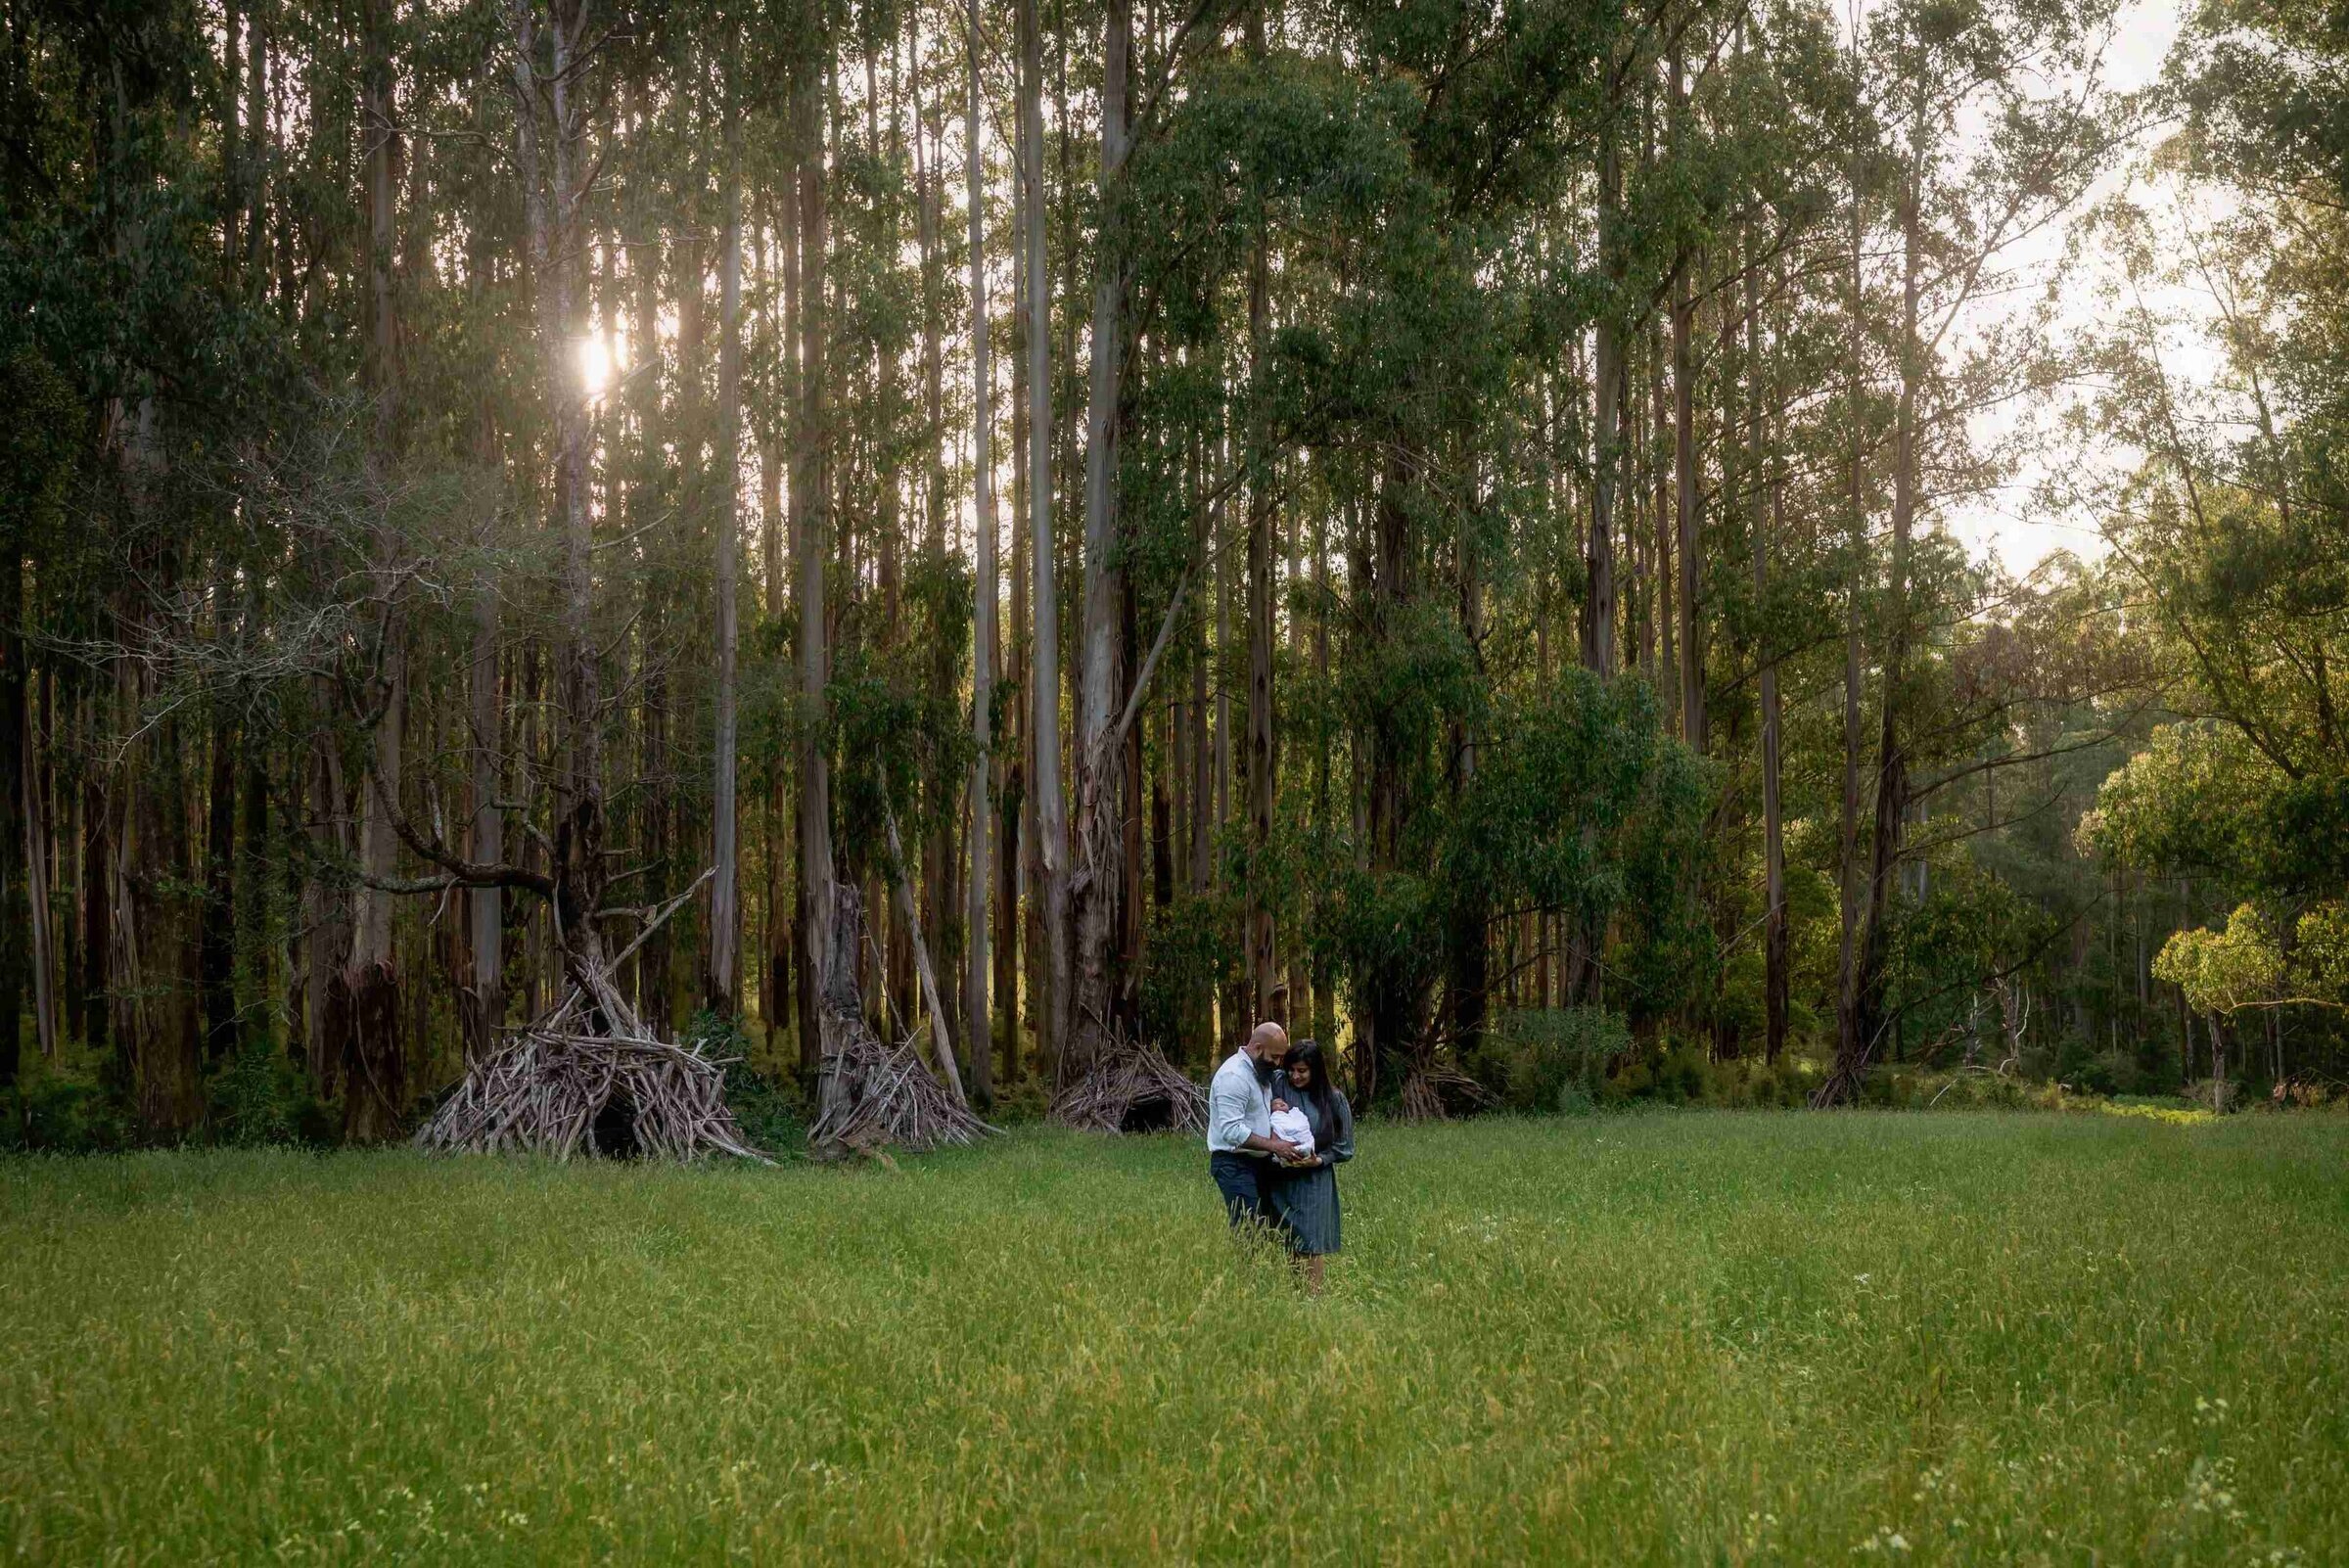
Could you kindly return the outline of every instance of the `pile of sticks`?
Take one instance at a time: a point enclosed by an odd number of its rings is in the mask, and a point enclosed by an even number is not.
[[[622,1115],[635,1154],[686,1163],[708,1153],[771,1163],[746,1140],[724,1101],[724,1061],[656,1037],[643,1025],[610,977],[625,951],[609,963],[579,952],[566,955],[572,982],[558,1007],[519,1031],[511,1044],[471,1064],[462,1081],[416,1134],[417,1146],[443,1152],[526,1152],[567,1159],[576,1154],[617,1152],[597,1147],[596,1129],[609,1109]]]
[[[894,1047],[883,1042],[866,1023],[856,977],[856,958],[864,937],[861,899],[854,887],[844,882],[834,884],[834,918],[828,945],[820,959],[823,978],[818,1006],[822,1051],[817,1119],[807,1133],[810,1149],[818,1158],[837,1159],[858,1154],[875,1155],[888,1147],[917,1151],[975,1142],[996,1130],[971,1111],[956,1083],[940,1081],[923,1062],[917,1047],[918,1032]],[[949,1048],[942,1038],[935,1048],[951,1073]]]
[[[1455,1103],[1470,1111],[1490,1108],[1493,1096],[1473,1078],[1447,1068],[1427,1066],[1414,1069],[1406,1076],[1401,1095],[1400,1119],[1410,1124],[1448,1120]]]
[[[808,1133],[810,1148],[821,1157],[840,1158],[852,1154],[875,1154],[886,1146],[916,1151],[972,1143],[996,1130],[949,1093],[921,1060],[912,1038],[894,1047],[885,1044],[857,1018],[853,1028],[840,1028],[822,1066],[820,1115]]]
[[[1167,1130],[1204,1134],[1209,1127],[1206,1092],[1146,1043],[1120,1040],[1100,1053],[1091,1069],[1059,1092],[1049,1109],[1052,1120],[1069,1127],[1110,1133],[1144,1130]]]

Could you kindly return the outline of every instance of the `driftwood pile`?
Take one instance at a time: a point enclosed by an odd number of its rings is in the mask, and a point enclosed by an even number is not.
[[[919,1151],[974,1142],[996,1130],[974,1114],[959,1091],[959,1084],[942,1083],[922,1061],[917,1048],[918,1033],[894,1046],[883,1043],[865,1020],[856,977],[857,959],[864,937],[861,898],[852,884],[834,884],[834,922],[820,962],[819,1026],[822,1049],[817,1119],[807,1134],[810,1148],[820,1158],[836,1159],[893,1148]],[[935,1048],[950,1066],[949,1046],[941,1038]]]
[[[557,1008],[518,1032],[513,1043],[471,1064],[460,1084],[415,1136],[419,1147],[445,1152],[527,1152],[567,1159],[576,1154],[631,1155],[683,1162],[711,1153],[768,1163],[746,1139],[724,1102],[724,1063],[688,1046],[661,1039],[646,1029],[610,979],[610,967],[574,955],[572,986]]]
[[[1493,1095],[1474,1079],[1449,1068],[1425,1066],[1414,1069],[1406,1076],[1401,1095],[1400,1119],[1407,1123],[1423,1123],[1447,1120],[1453,1112],[1454,1105],[1469,1112],[1491,1108]]]
[[[919,1151],[973,1142],[995,1130],[946,1090],[921,1059],[911,1038],[896,1046],[886,1045],[858,1019],[840,1030],[840,1042],[829,1049],[822,1068],[820,1113],[808,1135],[810,1147],[820,1156],[838,1158],[856,1153],[873,1154],[886,1147]]]
[[[1204,1134],[1209,1128],[1206,1091],[1171,1064],[1152,1047],[1137,1041],[1125,1041],[1099,1053],[1092,1068],[1057,1093],[1049,1111],[1053,1120],[1068,1127],[1109,1133],[1165,1130]]]

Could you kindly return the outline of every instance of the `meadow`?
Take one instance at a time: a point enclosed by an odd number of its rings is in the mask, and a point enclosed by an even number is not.
[[[2095,1116],[1663,1113],[1365,1130],[1344,1181],[1349,1246],[1319,1301],[1224,1234],[1196,1144],[1023,1131],[980,1149],[859,1169],[668,1169],[235,1151],[0,1163],[0,1554],[29,1562],[1018,1561],[1803,1563],[2343,1562],[2349,1551],[2349,1119],[2265,1116],[2201,1127]]]

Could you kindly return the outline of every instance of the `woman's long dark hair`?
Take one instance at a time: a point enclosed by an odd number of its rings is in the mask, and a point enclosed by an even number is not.
[[[1308,1038],[1295,1041],[1283,1055],[1282,1066],[1284,1071],[1303,1064],[1311,1069],[1312,1085],[1297,1091],[1313,1101],[1316,1123],[1330,1135],[1334,1136],[1337,1121],[1333,1083],[1323,1050],[1315,1040]]]

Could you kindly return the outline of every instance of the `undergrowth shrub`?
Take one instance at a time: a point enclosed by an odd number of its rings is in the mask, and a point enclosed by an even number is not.
[[[1702,1042],[1665,1039],[1622,1061],[1599,1084],[1598,1103],[1608,1106],[1647,1103],[1737,1109],[1783,1108],[1803,1105],[1820,1074],[1817,1064],[1789,1052],[1773,1065],[1760,1058],[1742,1057],[1714,1062]]]
[[[1539,1114],[1589,1110],[1597,1100],[1599,1084],[1607,1064],[1631,1048],[1631,1036],[1621,1016],[1599,1007],[1572,1007],[1504,1013],[1470,1065],[1471,1074],[1502,1108]]]
[[[101,1081],[101,1068],[94,1051],[80,1059],[69,1049],[57,1064],[32,1053],[23,1058],[18,1084],[0,1098],[0,1151],[69,1153],[115,1152],[137,1146],[137,1128],[121,1098]]]
[[[270,1038],[253,1038],[230,1055],[208,1084],[208,1130],[211,1140],[237,1146],[279,1144],[332,1145],[339,1138],[339,1118],[311,1090],[302,1068]]]
[[[793,1077],[760,1072],[751,1061],[752,1043],[738,1019],[721,1017],[706,1009],[695,1012],[678,1042],[698,1049],[706,1056],[723,1064],[725,1102],[751,1146],[771,1156],[787,1158],[805,1153],[807,1109],[803,1092]]]

